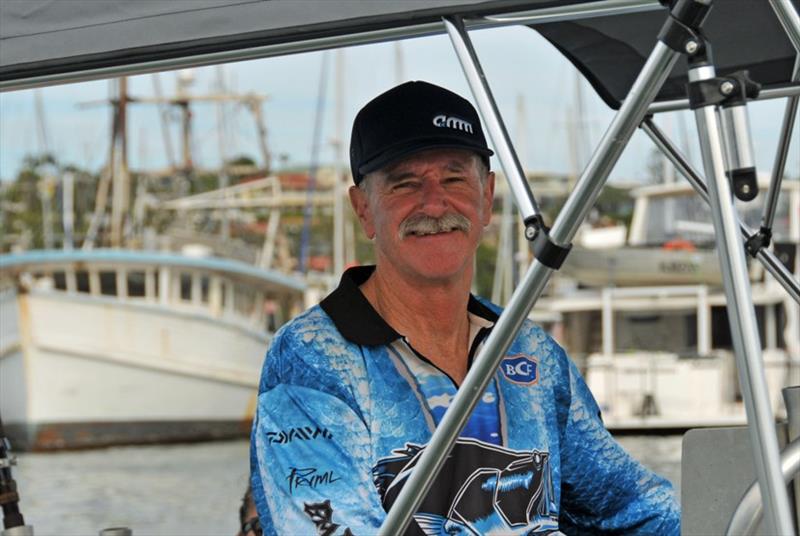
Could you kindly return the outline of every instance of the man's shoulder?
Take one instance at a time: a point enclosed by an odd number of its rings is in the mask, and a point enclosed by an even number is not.
[[[269,378],[270,382],[285,381],[292,383],[301,376],[322,374],[340,376],[357,372],[360,368],[359,364],[360,354],[358,346],[348,341],[342,336],[329,316],[323,311],[319,305],[315,305],[284,325],[275,335],[266,358],[263,376]]]
[[[276,332],[275,337],[276,341],[287,343],[306,345],[312,344],[320,339],[335,338],[343,339],[332,320],[318,304],[306,310],[285,324]]]
[[[538,324],[529,318],[525,318],[515,338],[531,338],[543,341],[548,340],[552,341],[550,335]],[[494,303],[487,299],[480,296],[474,296],[475,300],[486,309],[498,317],[504,312],[504,308]],[[494,321],[496,325],[497,320]]]
[[[513,339],[509,352],[532,356],[541,361],[566,369],[569,359],[566,353],[556,340],[540,325],[529,318],[525,318]],[[482,297],[475,297],[476,301],[499,317],[505,312],[503,308]]]

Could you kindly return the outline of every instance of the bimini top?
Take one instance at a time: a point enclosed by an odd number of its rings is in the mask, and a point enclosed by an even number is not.
[[[534,27],[578,68],[608,105],[616,109],[620,106],[654,46],[665,17],[665,12],[651,11],[539,25]],[[761,84],[763,89],[783,87],[790,84],[796,52],[767,0],[715,0],[702,28],[712,47],[713,58],[718,76],[748,68],[752,79]],[[687,61],[678,61],[655,100],[660,101],[686,98]],[[792,0],[795,9],[800,11],[800,0]]]
[[[0,89],[10,89],[239,60],[444,32],[442,16],[463,15],[469,28],[514,24],[530,24],[572,61],[610,107],[619,107],[655,42],[668,11],[655,0],[633,0],[623,3],[597,0],[319,0],[183,0],[135,2],[123,0],[1,0],[0,5]],[[790,81],[795,52],[767,0],[716,0],[704,27],[713,47],[719,74],[749,68],[752,77],[766,88],[786,86]],[[686,62],[680,62],[655,100],[670,100],[685,97]],[[586,7],[618,13],[602,16],[587,13]],[[800,0],[791,0],[796,9],[800,9]]]

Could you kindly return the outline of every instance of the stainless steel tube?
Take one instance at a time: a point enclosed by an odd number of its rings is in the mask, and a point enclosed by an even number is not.
[[[658,41],[620,109],[613,119],[599,145],[557,218],[551,231],[551,237],[556,243],[563,244],[570,243],[603,187],[607,178],[632,135],[645,115],[649,105],[663,84],[679,55]]]
[[[439,472],[443,463],[517,332],[538,298],[552,273],[552,269],[534,260],[474,362],[452,402],[420,458],[414,470],[388,513],[379,533],[383,536],[394,536],[402,533]],[[626,145],[680,55],[658,41],[652,52],[586,168],[551,230],[551,236],[561,237],[561,243],[566,243],[574,236]],[[571,207],[565,217],[566,207]]]
[[[485,125],[511,189],[522,219],[526,221],[540,213],[514,148],[474,48],[465,28],[463,21],[460,17],[444,18],[444,23],[477,105],[478,110]]]
[[[688,181],[703,200],[709,204],[708,190],[704,180],[666,135],[655,124],[652,119],[648,118],[642,124],[642,128],[659,149]],[[777,258],[773,252],[763,248],[758,253],[756,257],[770,274],[776,279],[796,302],[800,305],[800,284],[793,275]],[[738,223],[741,235],[744,240],[748,239],[753,231],[740,221]]]
[[[795,95],[788,98],[785,109],[780,134],[778,147],[772,170],[770,184],[762,222],[762,226],[772,229],[780,188],[784,173],[787,155],[791,142],[792,132],[796,117],[800,96]],[[798,53],[794,68],[793,81],[800,79],[800,53]]]
[[[782,390],[787,415],[788,427],[788,440],[791,442],[796,440],[800,440],[800,385],[787,387]],[[800,478],[795,478],[793,483],[794,495],[795,520],[797,528],[800,528]]]
[[[758,481],[755,481],[746,491],[733,514],[726,531],[726,536],[748,536],[753,534],[763,514],[762,500]],[[787,484],[800,470],[800,439],[795,439],[781,452],[781,465],[782,481]]]
[[[578,18],[585,20],[590,18],[662,9],[666,9],[656,0],[606,0],[593,3],[556,6],[538,9],[534,11],[505,15],[488,16],[484,19],[496,22],[530,25],[571,20]]]
[[[737,367],[747,415],[757,475],[764,503],[766,520],[772,532],[780,534],[794,534],[792,517],[786,488],[781,478],[779,449],[774,427],[774,419],[761,354],[761,346],[743,248],[730,186],[726,176],[721,133],[717,113],[713,104],[696,109],[695,113],[706,176],[708,181],[712,218],[717,237],[718,251],[727,303],[727,309]],[[703,66],[689,70],[690,82],[715,77],[714,67]]]
[[[770,0],[771,5],[782,25],[793,46],[800,56],[800,17],[792,4],[791,0]]]
[[[787,97],[795,95],[800,95],[800,84],[785,87],[769,89],[761,91],[755,100],[759,101]],[[654,114],[664,112],[690,109],[688,99],[676,99],[678,100],[663,101],[651,104],[648,110],[649,113]]]
[[[795,301],[800,305],[800,283],[777,257],[769,250],[763,249],[759,251],[756,257],[762,264],[777,280]]]

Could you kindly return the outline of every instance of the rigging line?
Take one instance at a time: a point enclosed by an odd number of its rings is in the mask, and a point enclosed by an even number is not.
[[[169,127],[170,114],[168,106],[160,102],[157,105],[160,118],[160,123],[166,156],[170,169],[175,169],[176,165]],[[155,95],[160,101],[163,97],[161,86],[159,73],[153,73],[151,78]]]
[[[322,138],[323,123],[325,108],[325,99],[330,51],[325,51],[322,56],[315,117],[312,142],[311,159],[309,169],[307,192],[307,199],[304,212],[300,249],[300,271],[304,273],[308,272],[309,245],[313,211],[313,196],[316,185],[316,175],[318,170]]]

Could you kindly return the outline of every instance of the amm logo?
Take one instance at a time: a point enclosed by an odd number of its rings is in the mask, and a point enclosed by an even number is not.
[[[538,362],[535,358],[522,355],[515,355],[502,360],[500,367],[503,374],[511,382],[522,385],[532,385],[538,382]]]
[[[463,119],[453,116],[449,116],[442,114],[443,115],[438,115],[433,118],[433,124],[437,127],[445,127],[463,131],[472,134],[473,132],[473,127],[471,123]]]

